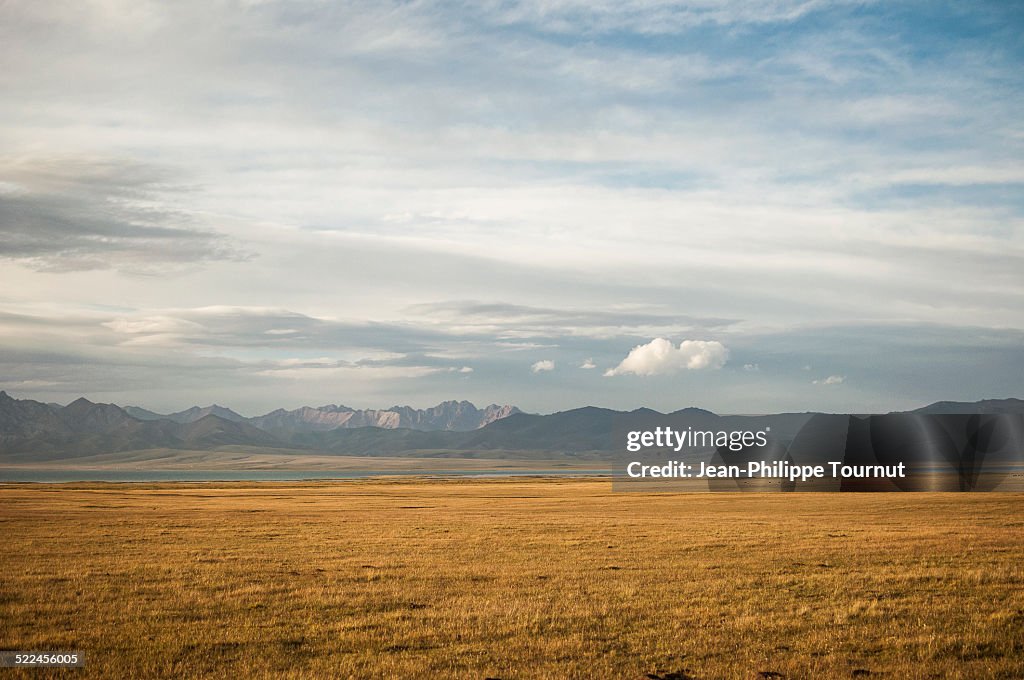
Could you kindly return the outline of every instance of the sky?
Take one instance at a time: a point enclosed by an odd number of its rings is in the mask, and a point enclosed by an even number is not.
[[[79,397],[167,411],[216,402],[253,416],[275,408],[334,403],[360,408],[431,405],[445,399],[508,403],[536,413],[594,405],[620,409],[704,407],[724,414],[796,411],[885,412],[937,401],[1024,396],[1024,4],[1020,2],[827,2],[815,0],[530,0],[525,2],[51,1],[8,0],[0,6],[0,388],[17,397],[64,403]]]

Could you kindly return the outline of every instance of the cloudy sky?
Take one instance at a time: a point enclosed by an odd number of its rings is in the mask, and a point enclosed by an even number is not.
[[[883,411],[948,399],[1024,396],[1024,10],[1019,2],[829,2],[814,0],[531,0],[524,2],[53,1],[7,0],[0,9],[0,387],[15,396],[62,402],[81,396],[168,411],[218,401],[250,416],[276,407],[341,403],[355,407],[426,406],[451,397],[546,412],[590,404],[619,408],[703,406],[723,413],[798,410]]]

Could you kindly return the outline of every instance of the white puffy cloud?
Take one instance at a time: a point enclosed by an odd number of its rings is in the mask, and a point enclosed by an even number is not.
[[[755,363],[748,363],[743,365],[743,370],[745,371],[752,372],[756,372],[760,371],[759,364]]]
[[[605,372],[604,376],[612,376],[630,374],[645,376],[668,374],[680,370],[719,369],[727,362],[729,352],[727,348],[718,341],[683,340],[677,348],[670,339],[656,338],[648,343],[634,347],[627,356],[618,366]]]
[[[826,378],[820,380],[816,380],[812,381],[813,384],[818,385],[824,385],[828,386],[841,384],[845,382],[846,378],[845,376],[837,375],[831,375]]]
[[[553,371],[555,367],[555,362],[551,360],[541,360],[534,363],[531,367],[531,372],[536,373],[544,372],[549,371]]]
[[[587,358],[580,366],[581,369],[592,369],[596,368],[596,364],[594,362],[592,358]]]

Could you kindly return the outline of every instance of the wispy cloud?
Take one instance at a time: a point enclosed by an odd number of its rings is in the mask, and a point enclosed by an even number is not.
[[[498,23],[526,24],[542,30],[564,33],[621,32],[625,31],[643,34],[666,34],[706,24],[725,26],[749,24],[767,24],[794,21],[826,5],[816,0],[783,0],[775,2],[751,2],[747,0],[728,0],[724,1],[702,0],[669,1],[659,0],[629,0],[617,2],[574,0],[560,0],[553,2],[538,0],[529,0],[512,4],[496,2],[484,3],[488,16],[493,16]]]
[[[736,320],[711,317],[700,317],[664,311],[645,311],[634,308],[602,309],[573,309],[533,306],[494,302],[466,301],[447,301],[414,305],[407,308],[407,312],[423,319],[442,322],[446,327],[468,332],[480,332],[497,334],[506,337],[519,337],[535,335],[570,335],[607,337],[629,332],[647,334],[667,329],[673,332],[722,328],[734,324]]]
[[[78,157],[57,157],[45,159],[0,159],[0,255],[47,272],[115,268],[130,272],[149,271],[194,265],[215,260],[243,260],[246,256],[241,248],[220,234],[196,224],[198,220],[182,208],[188,195],[173,186],[169,177],[156,168],[137,163]]]

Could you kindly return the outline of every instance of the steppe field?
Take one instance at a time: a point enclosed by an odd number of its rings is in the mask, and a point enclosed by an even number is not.
[[[180,678],[746,678],[1024,678],[1024,494],[614,494],[608,480],[522,478],[501,480],[408,478],[328,482],[276,483],[0,485],[0,649],[83,650],[85,669],[0,671],[5,677]]]

